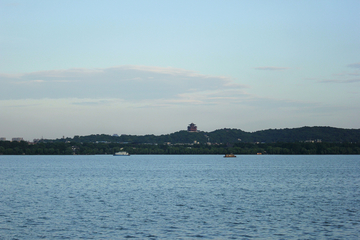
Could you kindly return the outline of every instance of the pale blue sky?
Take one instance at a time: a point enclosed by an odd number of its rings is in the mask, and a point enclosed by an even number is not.
[[[29,140],[42,137],[51,138],[98,133],[116,134],[163,134],[185,129],[188,123],[195,122],[200,130],[209,131],[225,127],[254,131],[264,129],[309,126],[329,126],[347,128],[360,128],[360,1],[105,1],[20,1],[0,0],[0,137],[23,137]]]

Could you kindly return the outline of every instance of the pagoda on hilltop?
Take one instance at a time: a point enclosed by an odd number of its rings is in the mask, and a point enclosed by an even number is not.
[[[192,123],[188,126],[187,131],[190,132],[197,132],[197,126],[193,123]]]

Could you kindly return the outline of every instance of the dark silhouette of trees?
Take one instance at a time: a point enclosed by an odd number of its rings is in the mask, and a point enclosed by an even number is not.
[[[331,143],[321,142],[317,143],[307,142],[289,142],[267,143],[245,143],[223,144],[181,144],[175,145],[163,144],[115,143],[101,143],[57,142],[48,142],[33,144],[28,144],[26,141],[18,142],[0,141],[0,155],[66,155],[79,154],[83,155],[90,154],[112,154],[119,151],[126,151],[132,154],[225,154],[229,153],[240,154],[324,154],[360,154],[360,143]]]

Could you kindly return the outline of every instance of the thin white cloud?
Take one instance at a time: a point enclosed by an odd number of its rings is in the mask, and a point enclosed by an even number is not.
[[[113,100],[115,99],[78,99],[74,101],[69,104],[75,105],[86,106],[91,106],[106,105],[110,105],[117,101],[119,101],[119,99]]]
[[[223,92],[230,89],[242,89],[248,86],[237,83],[229,77],[205,75],[192,71],[182,69],[141,66],[118,66],[109,68],[86,69],[80,68],[34,72],[17,75],[4,74],[0,75],[0,81],[3,86],[0,90],[0,99],[20,99],[31,98],[35,99],[50,98],[58,99],[63,98],[90,98],[94,99],[107,98],[119,98],[128,101],[135,101],[161,99],[176,99],[184,93],[190,92],[194,93],[206,91]]]
[[[354,79],[342,80],[338,80],[327,79],[319,81],[321,83],[355,83],[360,82],[360,79]]]
[[[358,72],[343,72],[341,73],[336,73],[332,75],[334,76],[360,76],[360,73]]]
[[[350,71],[346,70],[339,73],[333,73],[332,76],[334,76],[334,79],[323,79],[318,81],[318,82],[323,83],[340,83],[344,84],[355,83],[360,82],[360,78],[357,77],[360,76],[360,73],[358,69],[357,69]],[[350,64],[346,66],[348,67],[355,68],[359,68],[360,70],[360,63],[353,63],[355,64]]]
[[[46,82],[46,81],[38,79],[38,80],[21,81],[18,81],[14,83],[18,85],[25,84],[35,84],[42,83]]]
[[[359,68],[360,70],[360,63],[354,63],[352,64],[348,64],[347,67],[354,68]]]
[[[265,66],[263,67],[257,67],[254,69],[259,70],[275,71],[281,71],[291,69],[288,67],[279,67],[269,66]]]

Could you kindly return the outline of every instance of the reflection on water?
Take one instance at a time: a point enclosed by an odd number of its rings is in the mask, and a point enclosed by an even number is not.
[[[221,156],[134,156],[128,157],[96,156],[0,156],[0,239],[74,239],[85,238],[106,239],[143,238],[156,239],[173,238],[192,239],[196,238],[215,239],[241,239],[255,238],[280,239],[359,239],[360,217],[360,156],[239,156],[233,159],[225,159]]]

